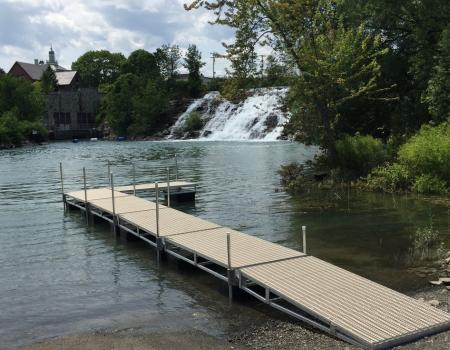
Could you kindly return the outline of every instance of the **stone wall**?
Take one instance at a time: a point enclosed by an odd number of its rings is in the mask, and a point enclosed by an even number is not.
[[[84,88],[73,91],[61,91],[53,92],[47,95],[47,101],[46,112],[44,121],[45,125],[49,131],[49,137],[56,139],[85,138],[92,137],[98,137],[98,133],[96,129],[95,119],[99,109],[101,100],[101,95],[96,89]]]

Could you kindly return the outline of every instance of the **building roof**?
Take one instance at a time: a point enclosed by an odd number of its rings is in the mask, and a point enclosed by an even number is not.
[[[49,66],[56,72],[62,71],[66,71],[66,69],[65,68],[58,65],[40,64],[30,63],[20,62],[18,61],[14,64],[18,64],[28,75],[32,80],[40,80],[44,72]]]
[[[70,85],[77,74],[77,71],[56,71],[55,74],[57,81],[57,82],[59,86]]]

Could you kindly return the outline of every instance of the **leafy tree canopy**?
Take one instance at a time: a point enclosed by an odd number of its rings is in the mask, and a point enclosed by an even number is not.
[[[79,57],[76,61],[72,63],[72,69],[78,71],[84,84],[88,86],[97,88],[101,84],[113,84],[120,74],[122,65],[124,64],[126,60],[123,54],[119,53],[112,53],[106,50],[102,50],[98,51],[89,51]]]
[[[158,65],[155,56],[151,53],[142,49],[138,49],[140,50],[133,51],[128,58],[124,63],[122,67],[122,73],[131,73],[140,76],[152,79],[157,79],[160,77],[160,73]]]
[[[160,70],[160,72],[164,79],[168,80],[169,79],[175,79],[178,74],[178,70],[181,64],[181,53],[178,45],[174,45],[170,46],[171,45],[164,44],[162,47],[157,49],[155,53],[156,60]]]
[[[44,93],[47,93],[56,91],[58,87],[58,84],[57,79],[55,73],[52,68],[49,65],[46,70],[44,72],[41,78],[41,88]]]

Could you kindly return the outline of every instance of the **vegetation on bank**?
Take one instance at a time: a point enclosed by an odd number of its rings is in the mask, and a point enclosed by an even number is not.
[[[321,176],[301,175],[285,181],[290,187],[302,187],[307,177],[331,182],[360,180],[361,187],[385,191],[412,190],[422,193],[447,193],[449,176],[445,169],[448,164],[448,132],[450,77],[450,2],[443,0],[429,0],[392,2],[388,0],[301,0],[268,2],[239,0],[227,1],[217,0],[211,1],[191,0],[187,10],[203,8],[216,14],[215,24],[229,26],[235,29],[235,42],[226,46],[232,66],[231,79],[225,84],[227,97],[239,98],[243,88],[257,76],[255,68],[258,46],[270,46],[280,59],[290,87],[288,106],[292,116],[284,132],[302,142],[321,146],[323,153],[310,168]],[[298,170],[293,165],[280,170],[289,177]]]
[[[42,95],[40,85],[32,83],[22,78],[16,78],[5,75],[0,75],[0,148],[16,146],[27,140],[40,135],[45,135],[46,131],[43,124],[44,99]]]

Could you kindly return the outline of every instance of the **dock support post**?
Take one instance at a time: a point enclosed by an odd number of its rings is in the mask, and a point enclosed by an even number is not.
[[[63,205],[64,209],[66,209],[66,199],[64,191],[63,173],[62,162],[59,163],[60,173],[61,189]]]
[[[303,246],[303,253],[306,254],[307,254],[306,237],[306,226],[302,226],[302,231],[303,243],[302,248]]]
[[[163,247],[162,244],[159,233],[159,185],[157,180],[155,183],[155,202],[156,206],[155,210],[156,218],[156,241],[157,261],[157,265],[159,266],[161,255],[161,251]]]
[[[231,305],[233,298],[233,290],[232,286],[233,278],[233,273],[231,265],[231,242],[230,233],[228,232],[226,233],[227,241],[227,261],[228,267],[227,271],[228,283],[229,302]]]
[[[175,176],[176,174],[175,178],[177,182],[178,180],[178,165],[177,154],[175,154],[175,168],[176,172]]]
[[[171,168],[167,167],[167,206],[170,207],[170,169]]]
[[[84,199],[85,209],[86,223],[88,226],[89,222],[89,207],[87,194],[86,175],[86,171],[84,166],[83,169],[83,175],[84,193]]]
[[[113,175],[111,172],[110,177],[110,181],[112,197],[112,201],[113,219],[113,230],[115,234],[119,234],[120,232],[117,221],[115,203],[114,182],[113,177]]]
[[[108,159],[107,165],[108,179],[109,185],[111,188],[111,171],[110,162]]]
[[[132,165],[133,179],[133,195],[136,196],[136,184],[135,169],[135,165],[134,161]]]

